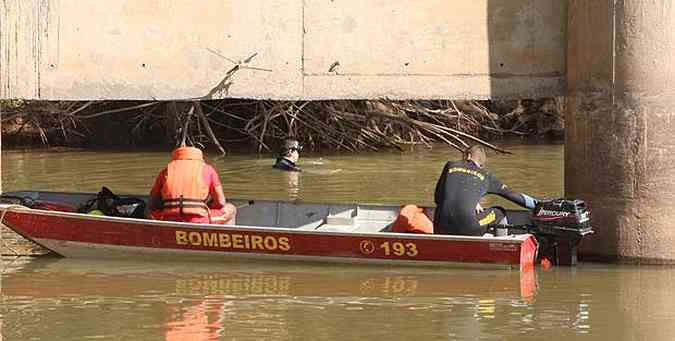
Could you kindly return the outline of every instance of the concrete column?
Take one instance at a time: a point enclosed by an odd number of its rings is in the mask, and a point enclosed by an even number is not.
[[[675,263],[675,25],[675,4],[669,0],[570,0],[568,23],[568,48],[567,57],[568,99],[566,148],[565,153],[565,196],[584,199],[590,204],[596,235],[582,245],[582,256],[648,263]]]
[[[2,163],[1,159],[2,153],[2,123],[1,125],[2,117],[2,103],[0,103],[0,194],[2,194],[3,193],[2,188]]]

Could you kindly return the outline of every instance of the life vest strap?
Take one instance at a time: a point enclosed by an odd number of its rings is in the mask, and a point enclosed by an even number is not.
[[[162,199],[162,203],[164,204],[181,203],[196,204],[194,203],[201,204],[205,204],[206,206],[206,199],[195,199],[187,198],[179,197],[181,198]]]
[[[184,203],[182,204],[178,203],[175,203],[171,204],[167,204],[163,205],[163,208],[177,208],[181,207],[190,208],[209,208],[207,207],[209,206],[204,203]]]
[[[180,197],[181,198],[175,198],[164,200],[162,202],[163,208],[167,209],[178,208],[180,215],[184,215],[183,210],[185,208],[201,208],[205,210],[210,219],[210,210],[208,206],[204,200],[197,199],[193,199]]]
[[[162,203],[165,205],[170,204],[201,204],[206,205],[206,200],[196,199],[192,199],[179,198],[175,199],[162,199]]]

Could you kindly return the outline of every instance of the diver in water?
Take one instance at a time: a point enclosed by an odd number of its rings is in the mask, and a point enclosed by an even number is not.
[[[299,158],[299,153],[302,149],[302,147],[297,140],[290,139],[286,140],[280,154],[272,168],[293,172],[300,172],[301,170],[296,164]]]

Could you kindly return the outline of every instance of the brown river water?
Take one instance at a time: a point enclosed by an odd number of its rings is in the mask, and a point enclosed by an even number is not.
[[[513,270],[432,269],[285,263],[181,263],[90,261],[46,257],[38,258],[3,258],[0,269],[0,340],[355,340],[381,338],[392,340],[675,340],[675,291],[670,290],[675,278],[675,268],[584,263],[574,268],[560,267],[523,274]],[[303,155],[299,163],[305,171],[295,175],[271,169],[272,155],[233,155],[213,159],[229,198],[300,200],[315,202],[411,203],[431,204],[436,179],[445,161],[460,156],[441,147],[430,150],[350,154]],[[97,192],[103,184],[118,193],[147,193],[157,172],[167,163],[168,152],[23,151],[2,150],[3,189]],[[513,155],[490,155],[488,167],[513,189],[542,198],[563,196],[563,145],[506,145]],[[486,204],[496,203],[512,207],[499,199],[489,199]]]

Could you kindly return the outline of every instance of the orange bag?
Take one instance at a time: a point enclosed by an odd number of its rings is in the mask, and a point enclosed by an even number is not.
[[[410,204],[402,207],[398,216],[392,226],[392,231],[400,233],[416,233],[433,234],[433,222],[424,213],[423,208]]]

